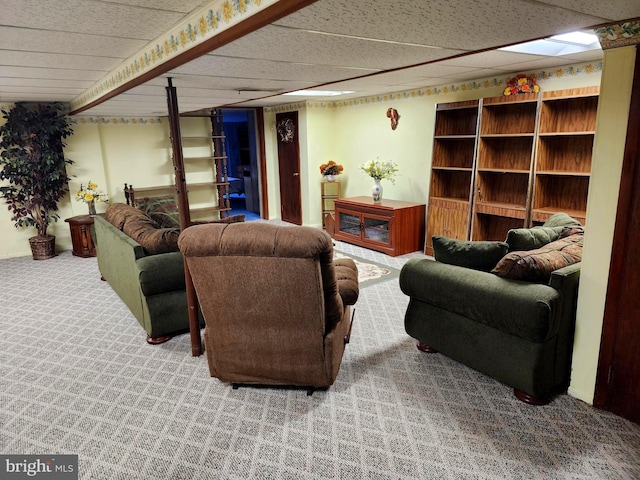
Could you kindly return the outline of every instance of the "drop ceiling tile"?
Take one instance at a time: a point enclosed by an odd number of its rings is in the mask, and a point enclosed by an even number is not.
[[[318,65],[374,68],[384,70],[422,63],[464,53],[460,50],[428,47],[385,42],[324,34],[274,26],[268,26],[216,50],[214,55],[278,61],[306,63]]]
[[[25,78],[0,77],[0,86],[24,86],[44,88],[48,87],[69,88],[78,89],[81,91],[91,86],[94,82],[86,80],[50,79]]]
[[[211,3],[211,0],[182,0],[178,1],[172,0],[110,0],[111,3],[141,7],[150,9],[167,10],[167,11],[180,12],[185,14]]]
[[[0,65],[7,66],[17,66],[28,65],[33,67],[52,68],[68,68],[72,69],[80,67],[90,70],[98,70],[106,73],[120,63],[120,59],[109,57],[97,57],[81,55],[63,54],[53,54],[29,52],[21,52],[6,50],[0,50]]]
[[[421,66],[407,68],[401,71],[409,75],[425,77],[448,77],[451,75],[463,73],[467,72],[471,72],[477,69],[476,67],[457,66],[449,65],[442,65],[440,62]]]
[[[226,77],[235,77],[274,80],[281,80],[294,79],[307,82],[323,83],[329,81],[340,80],[375,72],[375,69],[364,69],[340,67],[330,67],[297,63],[275,62],[271,61],[238,59],[213,55],[205,55],[173,70],[180,74],[211,75]]]
[[[480,49],[510,44],[602,23],[605,19],[586,13],[582,13],[526,0],[439,0],[435,1],[407,0],[400,2],[393,0],[360,0],[356,2],[346,2],[342,0],[321,0],[274,23],[293,28],[350,35],[354,36],[473,51]]]
[[[94,35],[10,27],[0,27],[0,36],[3,50],[27,51],[43,53],[67,53],[81,55],[119,58],[123,60],[141,49],[147,42],[143,40],[109,37],[98,35]]]
[[[0,103],[27,101],[67,102],[68,102],[78,94],[66,94],[58,92],[48,92],[38,88],[30,88],[26,87],[20,91],[10,92],[6,92],[2,91],[0,94]]]
[[[533,55],[497,50],[494,50],[463,56],[453,59],[443,60],[440,64],[444,66],[454,66],[478,68],[507,66],[516,63],[544,59],[545,57],[541,55]]]
[[[569,65],[573,63],[579,63],[593,60],[598,61],[601,59],[597,57],[595,59],[584,56],[579,60],[575,57],[572,56],[572,59],[569,59],[564,56],[559,56],[557,57],[547,57],[546,59],[512,65],[513,71],[520,70],[525,68],[530,71],[533,70],[549,68]]]
[[[257,90],[262,89],[270,91],[281,91],[285,92],[294,89],[301,89],[315,86],[314,82],[303,82],[296,80],[271,80],[251,78],[244,78],[238,77],[234,78],[198,75],[179,75],[174,72],[169,72],[166,76],[172,78],[172,82],[179,94],[181,88],[213,88],[223,90],[236,90],[240,89],[249,90]],[[153,80],[154,83],[147,82],[145,85],[158,85],[164,87],[167,85],[167,79],[162,77]]]
[[[124,38],[143,39],[149,41],[164,33],[186,16],[182,13],[92,0],[57,0],[53,8],[43,8],[43,0],[0,0],[0,10],[2,14],[2,24],[35,29],[55,30],[69,32],[103,35]]]
[[[83,88],[63,87],[48,87],[24,85],[2,85],[1,90],[3,95],[11,95],[15,97],[16,94],[27,94],[33,92],[51,94],[58,94],[62,96],[75,96],[82,92]]]
[[[47,68],[20,66],[8,66],[2,65],[1,72],[2,77],[17,78],[51,79],[70,80],[88,80],[92,83],[98,80],[104,75],[104,71],[88,70],[80,70],[61,68]]]
[[[622,19],[630,19],[640,17],[640,2],[637,0],[600,0],[596,1],[590,0],[540,0],[540,2],[579,12],[604,18],[609,20]]]

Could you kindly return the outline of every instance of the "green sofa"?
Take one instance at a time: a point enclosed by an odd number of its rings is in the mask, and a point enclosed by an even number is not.
[[[147,334],[147,341],[152,344],[161,343],[169,339],[175,334],[187,330],[189,324],[185,285],[183,257],[179,251],[148,255],[142,245],[101,216],[96,216],[94,223],[97,245],[97,257],[100,273],[131,311]]]
[[[98,266],[102,276],[131,311],[147,334],[147,342],[153,344],[163,343],[179,333],[186,332],[189,328],[188,309],[186,295],[183,257],[178,248],[177,242],[180,232],[177,222],[177,208],[174,200],[161,198],[153,202],[155,207],[146,207],[145,211],[120,203],[110,205],[104,215],[95,217],[94,226]],[[234,215],[217,221],[228,223],[244,221],[244,215]],[[201,325],[204,325],[200,311]]]
[[[583,231],[576,221],[565,215],[554,218],[543,227],[510,231],[507,239],[520,250],[515,250],[506,242],[464,242],[434,237],[434,249],[438,239],[445,252],[435,253],[436,261],[427,258],[411,259],[402,268],[399,281],[401,289],[410,299],[405,318],[405,328],[408,334],[419,341],[418,348],[427,352],[438,352],[494,378],[512,387],[517,398],[530,404],[546,404],[554,394],[567,389],[570,376]],[[532,280],[519,270],[523,263],[534,265],[536,272]],[[487,258],[490,265],[498,261],[493,269],[486,271]],[[471,261],[474,251],[480,262]],[[553,262],[548,260],[544,255],[553,257]],[[436,260],[443,257],[448,263]]]

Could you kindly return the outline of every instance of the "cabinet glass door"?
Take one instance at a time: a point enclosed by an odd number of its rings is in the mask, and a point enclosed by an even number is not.
[[[339,231],[351,235],[360,236],[360,215],[356,215],[348,213],[340,212],[339,215]]]
[[[363,238],[370,240],[389,244],[389,220],[372,217],[364,217],[364,225]]]

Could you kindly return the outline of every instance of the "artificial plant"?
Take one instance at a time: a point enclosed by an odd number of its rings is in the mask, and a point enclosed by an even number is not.
[[[0,187],[0,198],[4,198],[16,227],[36,227],[38,236],[47,236],[47,229],[50,223],[59,219],[57,214],[58,202],[68,193],[68,177],[65,166],[74,162],[65,158],[63,151],[64,139],[72,134],[71,121],[64,113],[63,105],[59,103],[28,105],[17,103],[12,109],[2,111],[5,122],[0,128],[0,179],[3,183]]]

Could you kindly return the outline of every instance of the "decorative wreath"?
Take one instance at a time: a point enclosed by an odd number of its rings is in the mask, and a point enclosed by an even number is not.
[[[294,122],[290,119],[286,119],[279,122],[277,126],[277,131],[280,137],[280,140],[285,143],[290,143],[294,140],[295,132],[295,126]]]

